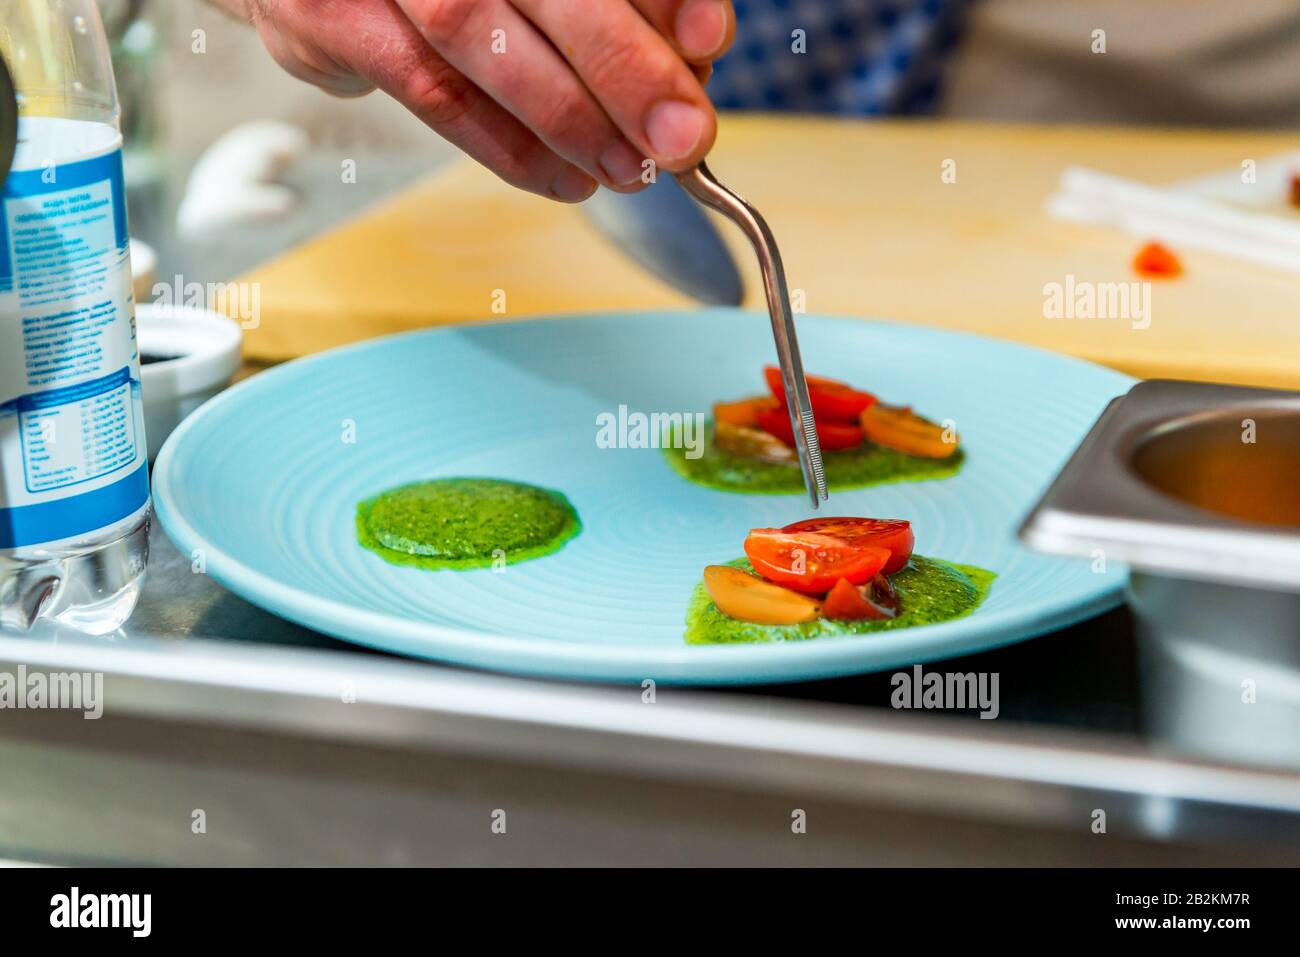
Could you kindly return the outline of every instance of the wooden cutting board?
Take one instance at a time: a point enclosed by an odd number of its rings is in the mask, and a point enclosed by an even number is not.
[[[1136,282],[1130,261],[1141,241],[1120,232],[1053,221],[1042,210],[1064,167],[1079,164],[1154,183],[1166,183],[1300,147],[1295,134],[1014,126],[920,121],[870,122],[727,115],[710,165],[767,216],[781,244],[791,284],[810,312],[889,318],[1004,337],[1078,355],[1143,377],[1162,376],[1300,388],[1300,322],[1295,315],[1300,276],[1193,250],[1179,250],[1187,273],[1151,284],[1147,328],[1122,318],[1051,318],[1044,307],[1051,284]],[[261,285],[261,325],[246,336],[249,359],[275,361],[382,334],[429,326],[576,311],[692,307],[692,302],[626,260],[577,211],[514,191],[477,166],[465,161],[343,226],[240,278]],[[748,282],[748,306],[763,308],[757,268],[743,238],[724,222],[720,225]],[[945,182],[944,169],[955,170],[955,182]]]

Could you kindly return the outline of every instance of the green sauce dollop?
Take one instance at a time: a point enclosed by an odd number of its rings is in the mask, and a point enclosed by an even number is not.
[[[500,561],[510,564],[554,553],[582,529],[572,505],[562,493],[526,484],[487,478],[447,478],[413,483],[394,488],[357,504],[356,526],[359,543],[391,563],[431,569],[467,569],[488,567]]]
[[[664,441],[664,453],[672,467],[687,480],[718,490],[743,493],[781,494],[804,492],[804,484],[799,466],[772,464],[737,455],[718,448],[713,439],[713,427],[711,421],[706,428],[703,454],[697,459],[686,458],[687,449],[675,447],[684,443]],[[930,459],[913,456],[868,442],[854,450],[824,452],[823,457],[829,491],[842,491],[893,482],[948,478],[959,471],[965,458],[964,450],[959,449],[948,459]]]
[[[702,582],[697,585],[688,606],[685,639],[690,644],[716,644],[806,640],[839,636],[860,635],[952,620],[972,613],[985,598],[996,576],[993,572],[981,568],[913,555],[908,565],[890,578],[900,600],[900,615],[890,620],[839,621],[824,619],[793,625],[765,625],[742,621],[727,616],[715,606]],[[746,559],[729,563],[752,573],[752,567]]]

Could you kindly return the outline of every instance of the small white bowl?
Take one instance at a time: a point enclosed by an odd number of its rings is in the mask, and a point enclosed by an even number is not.
[[[146,435],[151,460],[177,425],[204,402],[228,386],[241,363],[242,329],[234,320],[211,310],[188,306],[140,304],[136,310],[137,335],[141,358],[141,386],[145,413]]]

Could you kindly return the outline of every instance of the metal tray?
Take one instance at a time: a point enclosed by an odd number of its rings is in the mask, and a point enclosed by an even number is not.
[[[1147,381],[1112,402],[1025,523],[1021,535],[1041,550],[1086,557],[1101,556],[1130,565],[1129,604],[1136,614],[1144,684],[1143,707],[1147,729],[1185,749],[1230,760],[1265,760],[1300,765],[1300,393],[1176,381]]]

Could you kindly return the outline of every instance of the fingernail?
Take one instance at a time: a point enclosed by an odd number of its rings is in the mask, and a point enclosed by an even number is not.
[[[599,160],[599,165],[611,182],[619,186],[629,185],[640,179],[642,173],[644,157],[625,139],[621,138],[603,152]]]
[[[688,56],[703,58],[718,52],[726,38],[727,16],[724,4],[719,0],[687,0],[677,13],[674,23],[674,34],[683,53]]]
[[[695,150],[703,136],[707,121],[705,113],[700,109],[686,102],[669,100],[658,103],[651,110],[646,121],[646,134],[652,148],[660,159],[671,162],[685,157]]]
[[[551,184],[550,191],[554,197],[564,202],[571,203],[582,202],[593,194],[599,186],[594,179],[577,167],[567,166],[555,179]]]

